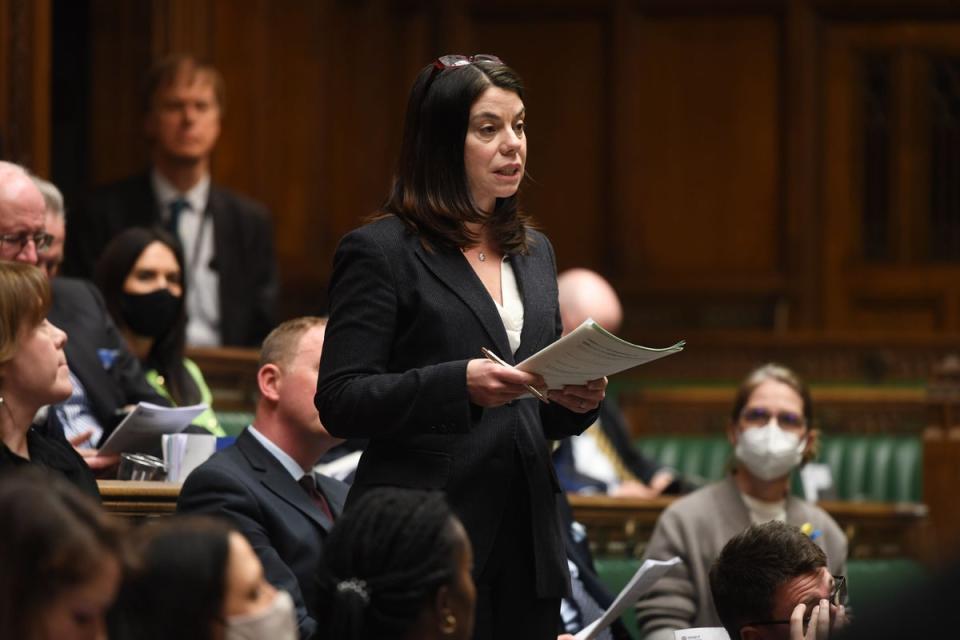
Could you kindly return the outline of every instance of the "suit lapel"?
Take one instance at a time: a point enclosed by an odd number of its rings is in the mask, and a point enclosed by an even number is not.
[[[427,252],[417,239],[416,252],[419,258],[431,272],[468,306],[478,319],[490,338],[498,355],[508,362],[513,363],[513,356],[502,320],[491,297],[478,277],[460,252],[436,248],[435,252]]]
[[[292,477],[287,471],[248,431],[244,431],[238,439],[237,444],[251,466],[258,474],[262,485],[281,499],[300,511],[325,531],[329,531],[334,523],[316,505],[305,491]]]

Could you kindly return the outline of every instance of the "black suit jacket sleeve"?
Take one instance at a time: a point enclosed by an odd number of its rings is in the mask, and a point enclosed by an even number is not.
[[[271,584],[288,592],[294,601],[301,639],[313,637],[317,627],[316,621],[308,614],[299,582],[291,569],[279,556],[270,538],[269,533],[262,524],[266,519],[260,508],[260,499],[252,494],[244,484],[237,481],[235,474],[206,463],[193,471],[184,484],[177,503],[178,512],[204,514],[227,519],[229,523],[247,538],[263,565],[266,579]]]
[[[337,318],[336,324],[328,328],[327,345],[322,354],[316,402],[322,420],[332,434],[342,437],[367,437],[398,432],[439,432],[460,433],[470,431],[472,417],[466,383],[466,359],[423,365],[398,372],[390,367],[399,323],[398,294],[406,286],[397,282],[393,267],[380,247],[363,234],[352,233],[344,237],[336,253],[331,284],[331,318]],[[432,352],[431,346],[425,343],[421,346],[426,355]]]

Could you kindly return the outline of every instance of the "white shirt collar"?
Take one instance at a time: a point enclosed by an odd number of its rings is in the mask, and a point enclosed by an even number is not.
[[[181,192],[155,168],[150,171],[152,185],[162,211],[166,211],[170,203],[180,197],[184,198],[190,205],[192,212],[201,213],[206,209],[211,181],[209,174],[204,176],[201,180],[185,193]]]
[[[250,425],[247,430],[265,449],[274,456],[292,477],[297,483],[306,474],[297,462],[264,435],[257,430],[253,425]]]

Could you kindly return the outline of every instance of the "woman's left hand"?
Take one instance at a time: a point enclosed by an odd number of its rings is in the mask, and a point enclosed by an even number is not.
[[[577,413],[585,413],[596,409],[605,396],[605,392],[608,382],[607,377],[589,381],[584,385],[567,385],[561,390],[551,390],[548,394],[549,400]]]

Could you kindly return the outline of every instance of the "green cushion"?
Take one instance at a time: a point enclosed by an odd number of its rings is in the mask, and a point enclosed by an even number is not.
[[[848,559],[847,570],[848,588],[850,603],[857,615],[863,615],[864,611],[884,607],[899,594],[907,592],[915,585],[928,577],[928,571],[916,561],[908,558],[887,558],[883,559]]]
[[[922,500],[922,444],[918,435],[832,435],[822,437],[820,454],[818,460],[830,466],[838,498],[843,500],[893,502],[918,502]],[[643,454],[679,471],[683,476],[697,483],[704,484],[723,478],[732,449],[724,436],[651,436],[638,439],[636,444]],[[793,484],[794,493],[800,494],[800,486],[795,476]]]
[[[216,413],[218,421],[228,436],[236,437],[248,426],[253,422],[254,414],[247,412],[228,412],[218,411]]]

